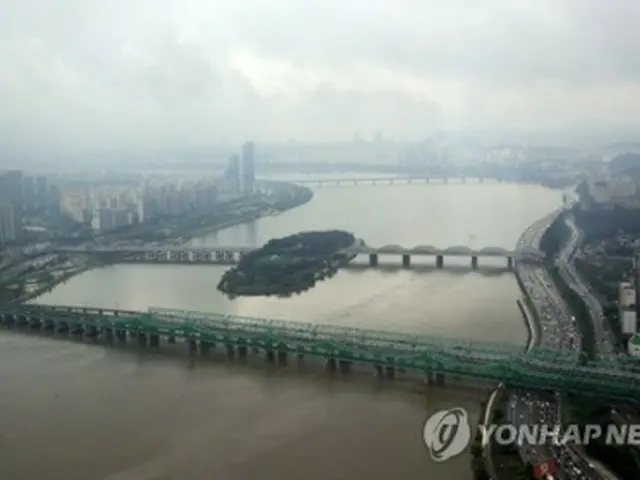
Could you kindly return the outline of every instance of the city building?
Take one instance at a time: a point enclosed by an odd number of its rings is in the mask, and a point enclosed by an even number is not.
[[[217,189],[212,183],[204,182],[199,182],[194,186],[193,205],[193,210],[199,214],[206,214],[210,213],[214,210],[217,199]]]
[[[35,210],[37,202],[36,199],[36,185],[35,178],[31,176],[26,176],[28,177],[24,177],[23,184],[23,193],[24,205],[27,212]]]
[[[15,170],[0,173],[0,243],[13,242],[22,239],[24,210],[23,199],[23,175],[21,171]]]
[[[48,180],[46,176],[38,176],[36,179],[35,202],[35,207],[38,209],[42,209],[48,207],[49,197],[49,185]]]
[[[238,173],[239,177],[239,190],[242,195],[250,195],[254,193],[255,189],[255,147],[253,142],[248,142],[243,145],[242,154],[242,160],[240,163],[240,168]]]
[[[618,286],[618,300],[619,316],[622,332],[627,335],[634,334],[638,331],[637,325],[638,327],[636,308],[636,289],[635,282],[620,282]]]
[[[241,168],[240,165],[240,158],[237,154],[230,157],[226,170],[224,174],[224,187],[225,193],[237,194],[241,192],[240,177]]]
[[[14,203],[6,203],[4,204],[0,204],[0,244],[3,244],[16,241],[19,237],[18,228],[18,218],[20,218],[20,214],[18,210],[19,207]]]
[[[630,339],[627,345],[628,345],[628,353],[633,357],[640,357],[640,334],[635,333]]]
[[[62,211],[72,219],[78,222],[82,222],[85,217],[84,210],[92,210],[91,205],[91,199],[81,190],[69,190],[64,193],[60,201]]]
[[[50,183],[46,176],[40,176],[36,177],[30,176],[26,176],[23,180],[23,201],[24,211],[27,213],[41,212],[45,210],[49,213],[60,213],[61,208],[63,208],[61,204],[63,196],[58,186]]]
[[[111,230],[138,223],[139,218],[137,212],[124,208],[118,208],[114,209],[108,208],[101,208],[96,210],[95,214],[92,217],[92,226],[94,230],[104,231]]]

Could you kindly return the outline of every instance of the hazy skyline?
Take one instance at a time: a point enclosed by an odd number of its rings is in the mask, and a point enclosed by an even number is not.
[[[635,0],[503,0],[430,2],[426,0],[260,0],[183,0],[0,0],[0,140],[7,151],[62,151],[155,146],[205,145],[250,138],[258,141],[350,139],[357,132],[368,137],[378,130],[397,139],[423,138],[439,130],[468,129],[522,133],[634,131],[640,109],[640,33],[636,33],[640,4]]]

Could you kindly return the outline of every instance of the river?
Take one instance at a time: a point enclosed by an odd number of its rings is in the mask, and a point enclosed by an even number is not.
[[[476,415],[484,394],[447,388],[418,389],[381,384],[372,377],[335,378],[311,369],[240,364],[219,359],[203,360],[85,344],[2,331],[0,340],[0,462],[5,478],[68,480],[159,480],[163,479],[274,480],[294,478],[350,480],[403,479],[471,479],[469,454],[439,465],[431,461],[421,439],[421,427],[427,415],[441,407],[464,406]],[[524,343],[527,333],[515,300],[521,295],[512,273],[481,269],[409,270],[346,269],[308,292],[289,299],[265,298],[226,299],[215,290],[223,267],[122,265],[86,272],[38,299],[39,303],[85,305],[139,309],[157,306],[395,330],[472,339]],[[317,188],[314,200],[300,208],[193,240],[194,245],[259,245],[273,237],[311,229],[345,228],[375,247],[395,243],[407,247],[426,244],[444,247],[453,245],[514,247],[520,233],[533,221],[560,205],[561,193],[540,187],[485,183],[339,187]],[[400,264],[400,257],[381,258],[382,262]]]

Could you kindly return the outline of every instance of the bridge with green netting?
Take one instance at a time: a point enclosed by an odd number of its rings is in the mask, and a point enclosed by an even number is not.
[[[300,357],[318,357],[325,360],[330,368],[346,371],[354,364],[369,365],[381,375],[418,374],[433,383],[443,384],[447,379],[494,382],[501,382],[511,387],[539,390],[567,391],[622,400],[640,398],[640,370],[637,363],[617,356],[604,357],[591,362],[579,352],[536,348],[527,353],[523,347],[511,344],[474,341],[318,324],[159,308],[151,308],[146,312],[93,308],[21,304],[0,307],[0,324],[9,327],[48,330],[71,335],[99,336],[118,342],[134,337],[141,344],[157,346],[163,338],[172,343],[184,338],[191,350],[207,351],[217,346],[241,357],[249,352],[264,353],[269,360],[284,360],[291,354]]]

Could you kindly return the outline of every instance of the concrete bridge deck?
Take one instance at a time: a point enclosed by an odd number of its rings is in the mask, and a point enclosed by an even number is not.
[[[374,247],[363,244],[344,249],[344,253],[353,254],[403,255],[422,256],[433,256],[440,255],[444,256],[483,257],[514,257],[522,253],[500,247],[486,247],[475,249],[462,245],[441,248],[430,245],[420,245],[410,248],[397,245],[387,245],[380,247]],[[190,252],[199,253],[206,253],[227,252],[237,254],[245,254],[261,247],[230,245],[215,245],[204,248],[169,245],[155,246],[123,245],[121,246],[103,246],[89,247],[57,246],[48,251],[55,253],[143,253],[153,252],[178,253]],[[535,255],[540,252],[528,252]]]
[[[291,183],[321,187],[326,186],[349,186],[372,185],[401,185],[424,184],[445,184],[452,183],[463,184],[502,183],[508,180],[504,178],[498,178],[495,176],[487,176],[483,177],[475,176],[465,176],[457,174],[445,175],[435,175],[397,176],[375,177],[321,178],[309,178],[294,180],[289,180]]]
[[[73,253],[106,256],[108,261],[115,263],[161,263],[166,262],[184,264],[210,264],[233,265],[239,262],[243,256],[258,247],[221,245],[202,248],[170,245],[158,246],[120,245],[118,246],[91,246],[71,247],[57,246],[46,253]],[[435,258],[435,268],[444,268],[446,257],[465,257],[470,259],[470,265],[473,270],[479,268],[479,258],[502,258],[506,260],[504,266],[508,270],[514,269],[514,261],[539,263],[545,255],[538,251],[513,251],[498,247],[487,247],[480,249],[472,249],[466,246],[455,246],[442,249],[434,246],[424,245],[408,248],[397,245],[388,245],[381,247],[372,247],[363,243],[343,250],[344,254],[351,256],[368,255],[368,267],[380,267],[380,256],[400,256],[402,267],[409,268],[412,264],[412,257],[428,257]]]
[[[578,353],[563,350],[535,349],[529,354],[520,346],[487,342],[481,342],[316,324],[157,308],[144,312],[77,307],[32,305],[0,306],[0,321],[6,325],[26,325],[30,327],[122,338],[127,334],[157,345],[162,337],[174,342],[176,338],[184,338],[193,350],[221,345],[240,356],[246,355],[248,348],[265,351],[268,358],[293,354],[300,356],[320,357],[343,369],[354,363],[369,365],[392,376],[397,372],[412,372],[443,384],[445,377],[504,383],[515,388],[570,391],[624,400],[640,394],[640,375],[633,366],[619,363],[613,358],[592,363]]]

